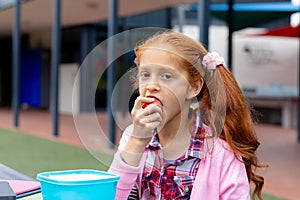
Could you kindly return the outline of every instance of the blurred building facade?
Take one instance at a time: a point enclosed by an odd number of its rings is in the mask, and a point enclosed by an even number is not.
[[[21,47],[22,51],[21,62],[21,73],[20,104],[26,106],[48,109],[50,96],[51,40],[52,1],[33,0],[31,1],[22,1],[21,11],[22,15],[21,24],[22,35],[21,36]],[[81,1],[81,5],[72,1],[65,1],[67,5],[63,5],[62,12],[61,66],[72,63],[74,68],[72,73],[65,70],[64,74],[67,76],[72,76],[89,52],[98,44],[107,38],[107,1],[98,1],[91,2]],[[162,2],[160,1],[150,3],[134,1],[129,4],[124,1],[120,1],[120,16],[118,28],[119,32],[141,27],[159,27],[178,30],[180,29],[179,14],[179,7],[184,7],[184,26],[188,34],[197,39],[199,32],[194,33],[188,32],[198,28],[197,13],[193,7],[197,1],[183,1]],[[0,106],[10,106],[12,98],[12,31],[13,7],[8,7],[4,6],[0,12],[0,58],[1,62],[0,69]],[[219,38],[211,38],[210,49],[216,50],[220,49],[222,55],[226,54],[227,36],[226,19],[215,18],[212,14],[211,23],[216,29],[212,29],[212,33],[223,31]],[[100,110],[106,108],[105,91],[106,85],[100,79],[99,87],[95,95],[96,108]],[[79,96],[78,113],[91,110],[86,104],[88,100],[84,94],[84,89]],[[280,26],[289,23],[289,18],[285,18],[266,24],[260,25],[260,27],[269,27]],[[288,0],[238,0],[234,3],[276,2],[288,2]],[[227,4],[226,0],[212,0],[210,4]],[[69,91],[73,88],[63,88],[61,84],[61,90]],[[90,78],[81,79],[82,85]],[[62,95],[70,96],[69,93],[63,92]],[[129,59],[128,62],[134,61]],[[130,62],[127,66],[131,66]]]

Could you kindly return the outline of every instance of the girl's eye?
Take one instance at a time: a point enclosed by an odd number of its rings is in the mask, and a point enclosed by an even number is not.
[[[146,78],[150,77],[150,73],[146,72],[141,72],[140,75],[141,78]]]
[[[172,75],[170,74],[163,74],[162,77],[163,79],[168,80],[172,78]]]

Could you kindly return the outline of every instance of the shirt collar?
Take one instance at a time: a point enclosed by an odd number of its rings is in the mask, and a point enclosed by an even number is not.
[[[204,154],[203,151],[203,146],[204,141],[203,137],[200,137],[205,135],[205,128],[203,128],[203,122],[202,124],[199,116],[197,116],[197,117],[194,130],[190,143],[190,145],[184,156],[185,159],[188,159],[188,157],[192,157],[202,159]],[[148,148],[153,151],[160,150],[162,149],[162,147],[159,142],[158,134],[156,128],[153,133],[154,136],[152,138],[149,144],[148,143]]]
[[[152,138],[148,145],[148,148],[152,150],[157,150],[162,148],[162,147],[159,142],[158,133],[156,128],[153,133],[154,136]]]

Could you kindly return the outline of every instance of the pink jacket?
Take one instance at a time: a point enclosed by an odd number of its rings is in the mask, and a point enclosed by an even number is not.
[[[244,164],[237,159],[226,142],[220,139],[216,139],[214,142],[207,142],[204,144],[208,149],[204,159],[200,160],[200,164],[191,195],[191,200],[201,199],[210,200],[250,200],[250,188]],[[132,188],[135,183],[140,184],[143,169],[146,158],[147,152],[144,153],[138,167],[133,167],[126,164],[122,159],[120,153],[127,142],[129,138],[129,129],[126,129],[120,141],[119,151],[115,155],[109,170],[112,173],[119,174],[121,178],[117,186],[116,199],[119,200],[126,200]]]

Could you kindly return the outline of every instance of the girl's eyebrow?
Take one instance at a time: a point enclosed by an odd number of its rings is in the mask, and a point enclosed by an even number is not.
[[[169,65],[165,65],[160,63],[153,63],[149,64],[146,64],[140,65],[140,67],[148,69],[147,68],[157,67],[161,67],[169,70],[176,71],[173,67]]]

